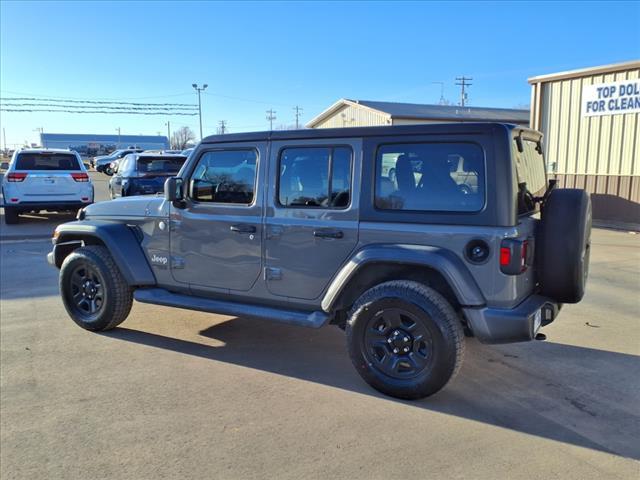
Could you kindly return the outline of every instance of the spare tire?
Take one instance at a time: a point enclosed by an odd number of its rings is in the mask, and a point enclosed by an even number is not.
[[[592,220],[590,195],[582,189],[553,189],[543,204],[541,221],[536,239],[536,267],[542,294],[562,303],[577,303],[583,298],[589,269],[591,228]]]

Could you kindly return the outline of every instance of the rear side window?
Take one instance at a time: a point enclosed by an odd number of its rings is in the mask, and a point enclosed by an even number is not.
[[[31,153],[21,153],[17,155],[15,170],[30,170],[77,171],[82,169],[75,155],[67,154],[53,154]]]
[[[478,145],[470,143],[414,143],[405,144],[381,145],[378,150],[376,164],[375,205],[377,209],[390,210],[417,211],[476,212],[483,208],[485,200],[485,166],[483,149]]]
[[[186,157],[174,158],[161,157],[153,158],[143,157],[138,159],[137,170],[141,173],[177,173],[180,169],[186,160]]]
[[[352,159],[351,149],[347,147],[297,147],[283,149],[280,155],[278,193],[279,204],[286,207],[328,208],[335,209],[347,208],[350,202]]]
[[[517,143],[514,139],[513,153],[518,185],[518,215],[533,213],[538,210],[538,204],[532,200],[532,197],[539,197],[543,195],[547,184],[544,159],[541,146],[538,142],[522,139],[522,152],[517,148]]]
[[[191,181],[191,196],[195,201],[234,204],[251,204],[254,198],[257,158],[257,152],[251,148],[243,150],[224,150],[205,152],[201,157],[194,171]]]

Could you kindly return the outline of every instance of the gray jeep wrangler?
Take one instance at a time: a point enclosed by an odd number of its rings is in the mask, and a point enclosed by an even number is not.
[[[588,271],[591,222],[590,198],[583,190],[559,189],[547,180],[539,132],[512,125],[488,123],[442,124],[229,134],[204,138],[176,177],[166,180],[164,197],[140,196],[93,204],[80,211],[77,220],[57,227],[48,261],[60,269],[60,290],[67,312],[80,327],[97,332],[116,327],[127,318],[133,301],[236,316],[247,316],[315,328],[332,323],[346,330],[348,350],[354,366],[367,383],[385,394],[410,400],[440,391],[462,366],[465,333],[484,343],[520,342],[545,337],[538,330],[554,320],[563,304],[582,300]]]

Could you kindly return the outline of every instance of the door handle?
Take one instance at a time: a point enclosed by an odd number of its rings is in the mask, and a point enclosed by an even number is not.
[[[315,230],[313,233],[314,237],[324,238],[339,239],[343,238],[344,236],[343,232],[339,230],[331,229],[318,229],[320,230]]]
[[[230,226],[230,230],[237,233],[255,233],[256,231],[256,227],[252,225],[242,224],[235,224],[237,225],[232,225]]]

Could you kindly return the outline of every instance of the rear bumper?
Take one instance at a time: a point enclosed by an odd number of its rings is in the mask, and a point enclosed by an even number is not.
[[[72,201],[68,202],[24,202],[4,204],[0,205],[3,209],[8,207],[16,209],[20,211],[45,210],[54,211],[76,210],[90,205],[93,201],[84,202],[80,201]]]
[[[546,297],[538,295],[532,295],[517,306],[511,309],[484,308],[464,308],[464,314],[470,328],[477,339],[483,343],[510,343],[526,341],[534,339],[540,327],[551,323],[557,316],[562,305]]]

